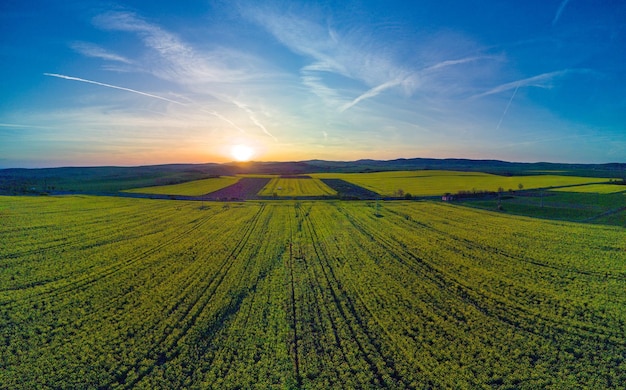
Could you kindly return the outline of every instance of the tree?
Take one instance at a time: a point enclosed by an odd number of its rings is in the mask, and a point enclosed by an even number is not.
[[[524,187],[522,183],[519,183],[518,185],[518,189],[521,191]]]

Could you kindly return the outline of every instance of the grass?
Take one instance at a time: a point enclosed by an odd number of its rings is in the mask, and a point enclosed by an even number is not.
[[[544,188],[604,182],[609,179],[570,176],[550,175],[515,176],[501,176],[477,172],[462,172],[452,171],[423,170],[419,171],[401,171],[391,172],[334,174],[334,173],[310,175],[319,178],[339,178],[386,196],[393,196],[398,194],[398,190],[417,196],[433,196],[462,191],[497,191],[501,186],[505,191],[518,189],[521,183],[524,189]]]
[[[56,191],[65,191],[95,193],[106,192],[114,192],[143,187],[168,185],[203,179],[221,174],[215,164],[193,166],[185,165],[126,167],[77,167],[33,169],[0,170],[0,193],[7,194],[29,194]]]
[[[329,187],[317,178],[294,178],[292,177],[288,178],[274,177],[259,193],[259,195],[264,196],[293,197],[304,196],[332,196],[336,195],[336,191]]]
[[[226,187],[236,183],[239,179],[238,177],[226,176],[220,176],[220,177],[198,180],[172,185],[148,187],[136,188],[124,191],[124,192],[152,194],[171,195],[198,196],[210,193]]]
[[[622,185],[610,184],[590,184],[580,186],[552,189],[551,191],[564,192],[591,193],[608,194],[611,193],[626,193],[626,186]]]
[[[626,213],[622,208],[626,207],[626,192],[565,192],[565,188],[558,190],[528,192],[523,196],[505,196],[501,203],[503,212],[508,214],[528,216],[536,218],[582,222],[622,226],[626,226]],[[498,210],[498,199],[488,200],[467,200],[462,202],[463,205],[491,210]],[[566,189],[576,191],[581,188],[594,186],[583,186],[581,187],[571,187]],[[597,189],[604,189],[607,185],[599,185]]]

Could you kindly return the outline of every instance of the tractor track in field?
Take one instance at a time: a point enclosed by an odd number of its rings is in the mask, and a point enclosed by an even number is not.
[[[34,297],[48,294],[49,298],[54,298],[66,293],[81,289],[100,280],[126,270],[145,257],[158,252],[169,245],[204,225],[216,215],[212,215],[202,219],[196,219],[194,224],[190,227],[167,239],[161,241],[156,245],[141,252],[131,256],[125,261],[119,260],[88,274],[60,286],[53,286],[24,297],[20,300],[28,302],[28,300]],[[19,301],[4,302],[4,305],[11,303],[18,303]]]
[[[389,371],[391,378],[401,383],[404,379],[399,376],[395,366],[380,349],[379,344],[364,325],[365,323],[357,311],[350,297],[342,286],[340,281],[336,276],[329,261],[329,255],[322,245],[320,238],[310,217],[306,215],[305,219],[314,250],[319,261],[322,272],[330,291],[334,304],[346,325],[352,339],[356,344],[360,354],[368,365],[377,382],[372,384],[376,386],[389,386],[384,377],[384,375],[373,361],[363,345],[362,338],[358,336],[358,332],[354,327],[358,325],[367,342],[377,353],[382,360]],[[338,293],[345,298],[345,309],[341,302]],[[348,318],[350,316],[355,320],[353,321]],[[408,387],[408,382],[403,384]]]
[[[165,308],[167,317],[174,315],[187,297],[193,294],[194,285],[199,282],[208,275],[214,270],[209,269],[204,272],[193,272],[191,277],[186,280],[185,287],[175,296],[171,294],[167,296],[171,297],[172,303]],[[124,300],[127,295],[131,293],[134,289],[127,289],[126,291],[112,299],[107,301],[107,306],[100,306],[100,311],[107,307],[109,308],[114,307],[120,302]],[[165,325],[163,330],[164,334],[169,335],[172,331],[174,327],[170,325]],[[98,311],[81,316],[81,321],[99,314]],[[153,273],[161,271],[161,268],[151,268]],[[231,232],[227,235],[230,237],[237,232]],[[194,252],[194,259],[198,252]],[[140,332],[141,334],[145,334],[147,332]],[[200,266],[196,264],[196,269]],[[166,263],[163,268],[167,267]],[[194,246],[188,248],[194,248]]]
[[[443,236],[447,236],[461,243],[466,247],[497,254],[503,257],[522,263],[526,263],[545,268],[561,271],[565,271],[582,275],[591,276],[604,279],[610,278],[626,280],[626,274],[608,274],[601,271],[585,270],[581,270],[577,268],[560,266],[510,254],[495,246],[493,246],[463,237],[456,233],[437,229],[432,226],[413,221],[412,223],[417,224],[421,227]],[[411,217],[393,209],[385,209],[390,213],[404,218]],[[614,212],[626,211],[625,207]]]
[[[22,257],[57,249],[61,249],[65,247],[69,249],[83,249],[136,238],[138,236],[133,236],[129,237],[127,234],[121,237],[115,239],[111,238],[101,241],[100,238],[104,235],[94,234],[100,232],[110,232],[110,226],[104,224],[99,220],[95,220],[81,226],[81,231],[77,232],[72,232],[72,235],[65,235],[52,241],[63,241],[59,243],[47,246],[43,246],[32,249],[14,252],[4,255],[5,259],[10,259]],[[132,224],[125,224],[123,228],[125,232],[145,224],[145,218],[141,215],[137,215]],[[89,229],[89,231],[94,238],[95,244],[87,244],[82,238],[85,229]],[[29,228],[33,230],[55,228],[61,228],[57,226],[44,226]],[[90,228],[94,225],[94,229]],[[71,245],[67,243],[75,243]]]
[[[621,212],[626,211],[626,205],[625,207],[621,207],[612,209],[600,214],[586,219],[581,222],[588,222],[612,215],[617,214]]]
[[[261,269],[256,276],[254,281],[250,287],[240,290],[243,291],[238,294],[238,298],[234,300],[236,303],[236,310],[232,310],[232,314],[223,320],[220,328],[224,328],[230,317],[241,314],[244,320],[243,328],[246,329],[249,320],[251,316],[252,311],[257,294],[258,287],[272,271],[271,268],[266,270]],[[246,262],[242,269],[248,270],[250,265],[258,256],[259,250],[262,244],[255,247],[255,252],[246,258]],[[234,349],[230,346],[226,346],[225,351],[221,351],[217,355],[228,356],[227,352],[232,352]],[[230,364],[222,372],[222,376],[226,377],[234,365]],[[245,310],[241,307],[243,303],[244,299],[250,297],[250,303]],[[263,228],[269,225],[269,220],[272,214],[268,212],[265,221],[265,223],[260,226]],[[246,242],[246,245],[252,233],[256,228],[256,226],[249,232]],[[281,257],[286,249],[283,250],[277,257]],[[259,224],[258,219],[254,221],[255,225]],[[207,362],[209,363],[217,358],[214,356],[212,360]],[[264,204],[262,208],[266,208]],[[232,356],[230,358],[232,362]]]
[[[180,333],[170,342],[166,343],[169,334],[164,335],[146,355],[138,358],[138,361],[121,375],[125,378],[132,370],[139,373],[130,383],[122,383],[127,388],[132,388],[155,369],[154,363],[142,372],[140,362],[147,357],[152,357],[158,365],[165,363],[165,361],[174,359],[179,355],[180,350],[172,350],[190,331],[196,324],[200,315],[209,303],[212,297],[220,286],[240,253],[247,244],[259,221],[261,214],[266,210],[263,204],[251,220],[241,238],[222,263],[212,279],[208,281],[195,300],[189,304],[186,310],[181,314],[180,318],[189,318]],[[204,345],[198,347],[198,356],[202,356],[219,329],[223,328],[230,317],[238,312],[244,298],[243,294],[239,294],[231,299],[230,305],[218,310],[218,314],[212,324],[202,331],[201,337]],[[158,348],[164,344],[166,347]]]
[[[295,292],[294,271],[294,257],[293,248],[295,235],[291,216],[289,219],[290,237],[288,266],[289,270],[290,298],[290,308],[286,311],[291,314],[291,321],[290,325],[293,329],[292,344],[293,351],[291,351],[293,356],[296,384],[297,388],[301,388],[302,384],[298,346],[297,316]],[[296,212],[293,216],[297,219]]]
[[[190,323],[185,326],[185,330],[170,343],[166,343],[172,328],[177,325],[165,327],[171,330],[163,332],[163,336],[152,346],[148,352],[138,357],[136,362],[127,369],[116,374],[117,382],[111,382],[126,385],[125,381],[131,371],[135,370],[140,374],[131,382],[134,384],[147,375],[154,369],[154,364],[146,371],[140,370],[142,359],[154,357],[157,365],[164,363],[167,358],[172,345],[176,345],[179,341],[196,322],[199,315],[207,304],[210,298],[221,283],[234,261],[248,241],[257,225],[265,206],[261,206],[250,220],[248,227],[241,238],[225,258],[215,275],[184,313],[181,318],[187,317],[202,298],[206,296],[207,300],[191,315]],[[192,227],[182,232],[170,240],[164,241],[149,250],[137,255],[135,261],[147,254],[153,254],[174,240],[185,235],[207,223],[210,218],[197,219]],[[71,289],[64,291],[57,291],[55,296],[72,291],[90,284],[104,277],[119,273],[123,269],[113,269],[106,275],[101,275],[97,278],[78,285],[73,285]],[[219,323],[225,322],[229,314],[234,314],[227,311],[219,316],[224,320]],[[81,319],[83,320],[99,313],[91,313]],[[214,283],[211,293],[207,292]],[[165,344],[170,346],[164,351]],[[145,330],[142,334],[148,334]],[[241,298],[236,305],[240,304]],[[173,304],[178,305],[180,301]],[[185,296],[190,295],[186,292]]]
[[[302,255],[302,264],[310,280],[315,282],[311,284],[313,290],[312,295],[315,300],[315,304],[310,303],[310,309],[314,310],[314,315],[321,329],[328,328],[324,319],[326,318],[330,324],[335,345],[338,349],[344,361],[352,371],[353,368],[346,354],[345,347],[342,342],[337,327],[336,321],[331,314],[331,310],[329,306],[327,298],[324,293],[325,290],[324,285],[321,281],[318,273],[313,265],[308,265],[310,258]],[[321,338],[314,338],[312,341],[315,347],[316,353],[320,355],[326,353]],[[302,234],[303,222],[306,217],[300,217],[299,222],[300,231]],[[337,378],[341,376],[336,367],[331,370],[336,374]],[[307,216],[310,211],[300,211]],[[318,257],[318,263],[321,269],[321,263]],[[314,326],[314,321],[309,325]],[[330,287],[327,283],[326,286]]]
[[[600,329],[585,327],[576,323],[561,323],[544,315],[532,312],[519,305],[511,305],[511,302],[502,302],[492,296],[476,291],[450,275],[446,274],[419,257],[408,251],[397,252],[394,248],[405,247],[403,243],[389,235],[385,236],[378,232],[370,231],[361,223],[346,214],[353,226],[371,239],[380,243],[386,250],[397,254],[394,258],[411,270],[430,280],[443,291],[445,291],[472,306],[488,317],[494,318],[515,328],[546,338],[546,334],[533,325],[539,318],[543,323],[543,328],[555,330],[558,334],[570,334],[580,337],[587,337],[591,333],[601,336],[610,336],[612,333],[599,332]],[[445,233],[432,229],[439,234]],[[621,342],[620,345],[626,345],[626,342]],[[407,261],[406,257],[414,261]]]

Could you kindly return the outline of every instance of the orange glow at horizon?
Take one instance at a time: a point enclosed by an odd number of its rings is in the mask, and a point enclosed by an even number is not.
[[[243,144],[234,145],[231,149],[231,154],[234,159],[239,162],[245,162],[250,160],[254,153],[254,151],[252,147]]]

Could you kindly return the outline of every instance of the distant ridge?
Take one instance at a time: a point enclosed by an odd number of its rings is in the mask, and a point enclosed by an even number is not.
[[[534,163],[524,163],[485,159],[479,160],[451,158],[443,159],[421,158],[401,158],[392,160],[382,160],[362,159],[354,161],[339,161],[309,160],[297,162],[263,162],[245,163],[247,165],[223,164],[227,166],[235,166],[251,173],[277,173],[286,174],[328,172],[341,172],[350,173],[403,170],[446,170],[477,171],[503,175],[539,174],[550,171],[564,171],[560,174],[580,174],[582,170],[588,174],[596,173],[592,176],[604,176],[610,171],[614,174],[607,177],[622,177],[621,175],[626,169],[626,163],[590,164],[573,164],[540,162]]]
[[[265,162],[185,164],[169,164],[131,167],[108,166],[94,167],[69,167],[30,169],[22,168],[0,169],[0,194],[13,194],[18,193],[79,190],[84,192],[115,191],[140,187],[172,184],[216,176],[232,175],[245,173],[254,174],[278,174],[287,175],[317,173],[360,173],[408,170],[446,170],[482,172],[506,176],[523,175],[553,174],[626,179],[626,163],[588,164],[573,164],[540,162],[534,163],[524,163],[495,160],[476,160],[451,158],[443,159],[421,158],[400,158],[392,160],[382,160],[362,159],[355,161],[335,161],[313,160],[286,162]]]

